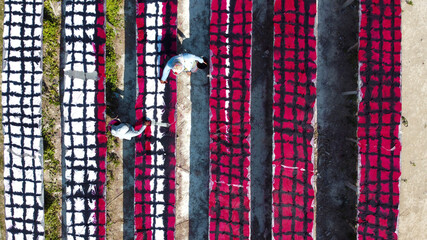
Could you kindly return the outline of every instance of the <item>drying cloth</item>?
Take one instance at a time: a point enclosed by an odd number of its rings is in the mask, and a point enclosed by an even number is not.
[[[174,239],[175,223],[175,215],[174,211],[175,201],[175,118],[176,92],[176,81],[171,77],[168,84],[161,84],[159,80],[163,68],[167,60],[176,55],[176,36],[177,0],[137,0],[136,24],[137,28],[137,66],[138,96],[136,102],[136,130],[144,121],[144,117],[157,121],[170,124],[170,128],[153,124],[147,127],[144,135],[135,139],[136,150],[135,161],[135,195],[134,199],[135,209],[135,239],[143,239],[170,240]]]
[[[316,41],[314,35],[314,26],[316,14],[316,0],[298,0],[294,1],[282,0],[276,0],[274,7],[274,55],[273,124],[274,155],[273,162],[273,233],[274,239],[312,239],[313,221],[313,209],[312,204],[314,197],[314,192],[312,184],[313,170],[312,146],[313,132],[312,122],[316,91],[314,84],[316,76]]]
[[[41,114],[42,66],[42,24],[43,0],[26,1],[22,0],[5,0],[4,5],[3,57],[2,94],[4,149],[4,187],[6,239],[44,239],[43,161],[41,127]]]
[[[103,0],[72,0],[64,2],[65,6],[64,18],[65,22],[64,38],[65,52],[64,60],[65,64],[64,68],[62,113],[63,149],[63,160],[65,167],[63,171],[65,180],[65,206],[63,206],[65,216],[62,223],[65,227],[63,234],[67,239],[105,239],[106,235],[105,225],[106,221],[105,203],[106,179],[106,150],[107,144],[105,114],[105,95],[104,91],[105,75],[105,17]]]
[[[252,17],[252,0],[212,0],[211,8],[210,37],[211,63],[211,89],[209,102],[211,114],[210,123],[210,177],[209,210],[209,239],[249,239],[250,231],[250,197],[249,193],[250,181],[249,177],[250,153],[250,108]]]
[[[397,239],[397,225],[399,197],[400,159],[401,144],[399,138],[399,131],[401,115],[401,83],[400,79],[401,69],[401,11],[400,0],[380,0],[376,1],[360,0],[360,21],[359,44],[360,99],[358,115],[358,140],[360,165],[359,176],[358,225],[357,231],[358,239]]]

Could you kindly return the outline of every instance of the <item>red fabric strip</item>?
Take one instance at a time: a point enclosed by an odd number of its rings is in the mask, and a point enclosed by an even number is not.
[[[316,11],[316,0],[298,0],[294,1],[276,0],[274,7],[274,68],[273,127],[274,149],[273,172],[273,235],[275,239],[312,239],[313,217],[313,209],[312,205],[314,194],[312,183],[313,171],[312,146],[313,128],[311,124],[313,117],[313,107],[315,102],[316,90],[314,84],[316,76],[316,41],[314,35],[314,26]]]
[[[170,78],[168,85],[161,85],[159,79],[163,68],[168,59],[176,54],[176,30],[177,0],[161,0],[155,1],[137,0],[136,20],[137,30],[137,70],[138,92],[136,103],[136,129],[140,128],[146,118],[157,121],[172,124],[167,128],[152,126],[146,128],[145,133],[135,140],[136,149],[135,164],[135,196],[134,200],[135,208],[135,239],[174,239],[175,221],[174,207],[175,203],[175,116],[176,94],[176,81]]]
[[[397,239],[396,226],[397,224],[399,197],[400,158],[401,144],[399,138],[399,130],[401,115],[401,91],[400,87],[401,57],[401,9],[400,0],[381,0],[373,1],[361,0],[360,5],[361,17],[360,22],[359,45],[360,78],[361,84],[360,92],[361,96],[358,115],[358,140],[360,161],[359,182],[358,217],[358,239]]]
[[[210,239],[248,239],[250,232],[249,220],[250,202],[249,193],[250,135],[249,103],[250,97],[252,10],[252,0],[213,0],[211,7],[210,39],[211,61],[211,84],[210,107],[211,112],[210,127],[210,171],[209,219]]]

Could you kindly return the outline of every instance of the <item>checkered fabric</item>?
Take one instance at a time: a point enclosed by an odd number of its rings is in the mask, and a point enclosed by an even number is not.
[[[175,203],[175,116],[176,94],[176,81],[170,77],[167,84],[161,84],[159,80],[161,76],[161,72],[167,60],[176,54],[176,34],[177,0],[137,0],[136,22],[137,26],[138,96],[136,102],[136,114],[137,122],[136,129],[140,128],[146,118],[160,122],[171,123],[170,127],[149,126],[142,135],[135,140],[136,147],[135,172],[135,239],[156,239],[161,240],[168,239],[174,239],[175,221],[174,207]]]
[[[209,231],[210,239],[249,239],[250,229],[249,219],[250,205],[249,187],[250,183],[249,175],[250,155],[250,100],[252,12],[252,0],[213,0],[211,7],[210,38],[211,62],[211,90],[209,103],[211,112],[210,127],[210,184],[209,207]]]
[[[6,239],[44,239],[43,184],[43,163],[41,125],[42,44],[42,19],[43,1],[39,0],[26,1],[18,0],[5,0],[4,5],[4,27],[3,36],[4,42],[2,84],[2,97],[3,117],[2,121],[4,132],[4,185]]]
[[[313,171],[312,152],[313,129],[312,122],[316,91],[314,84],[316,76],[316,40],[314,36],[314,27],[316,11],[316,0],[276,0],[274,7],[274,57],[273,130],[274,146],[273,171],[273,233],[274,239],[312,239],[313,217],[313,209],[312,205],[314,194],[312,183]]]
[[[63,171],[65,179],[65,215],[62,220],[65,227],[64,236],[68,239],[105,239],[105,210],[106,152],[105,95],[104,91],[105,73],[105,17],[103,0],[71,0],[65,2],[65,32],[64,40],[65,48],[62,113],[63,124],[62,128],[63,134],[63,160],[65,167]]]
[[[399,131],[401,115],[401,84],[400,80],[401,64],[401,11],[400,0],[377,0],[373,1],[361,0],[360,5],[361,16],[360,23],[359,43],[360,99],[358,117],[358,141],[360,155],[358,214],[358,239],[397,239],[396,227],[398,214],[399,194],[400,160],[401,145],[399,139]]]

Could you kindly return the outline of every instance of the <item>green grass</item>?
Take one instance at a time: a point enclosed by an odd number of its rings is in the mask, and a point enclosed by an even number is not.
[[[106,3],[106,11],[107,21],[115,27],[122,27],[123,23],[123,17],[119,12],[120,9],[123,8],[123,0],[107,0]]]
[[[44,79],[50,83],[48,84],[43,84],[43,95],[47,97],[49,101],[49,103],[54,105],[59,106],[60,102],[59,89],[59,65],[60,33],[60,16],[55,16],[52,9],[50,4],[45,0],[44,14],[43,25],[43,44],[44,48],[43,63]]]
[[[47,114],[46,110],[42,109],[43,117],[43,121],[42,132],[44,153],[44,161],[48,164],[45,164],[44,169],[49,171],[50,176],[54,176],[61,173],[61,166],[59,160],[55,158],[55,150],[56,146],[54,144],[52,139],[53,139],[55,133],[53,128],[55,123],[55,119],[54,119]]]
[[[123,8],[123,0],[107,0],[106,5],[107,26],[106,27],[106,97],[108,105],[106,111],[107,115],[113,117],[117,116],[118,100],[114,93],[118,90],[117,86],[118,82],[118,66],[117,61],[118,59],[114,47],[114,41],[117,39],[116,28],[122,28],[124,24],[123,18],[123,14],[121,14],[119,10]]]
[[[43,44],[45,49],[43,59],[43,68],[45,76],[51,79],[58,79],[59,75],[59,59],[60,39],[59,41],[60,33],[60,23],[61,21],[60,16],[55,16],[51,7],[48,1],[45,1],[44,11],[43,26]]]
[[[107,107],[106,112],[108,116],[115,117],[116,114],[117,116],[118,100],[114,93],[118,90],[117,86],[118,82],[118,66],[116,62],[117,58],[114,48],[114,40],[116,36],[113,28],[107,25],[106,30],[106,93]]]
[[[49,109],[56,108],[60,105],[59,82],[60,52],[60,38],[61,16],[55,16],[49,1],[45,1],[44,7],[43,30],[43,88],[42,129],[43,144],[44,152],[43,152],[45,164],[44,163],[45,181],[45,239],[57,240],[61,238],[61,200],[62,188],[61,181],[57,182],[57,176],[61,176],[61,164],[60,159],[55,159],[55,151],[59,151],[60,147],[56,146],[54,141],[55,135],[54,125],[59,121],[58,116],[53,116],[50,114],[60,114],[54,111],[49,111]]]
[[[46,240],[56,240],[61,238],[60,230],[61,226],[60,215],[58,214],[61,210],[60,202],[61,200],[61,195],[62,191],[60,186],[56,186],[53,184],[46,184],[44,192],[45,210],[45,236]]]
[[[115,44],[119,37],[116,30],[124,27],[124,17],[122,13],[120,13],[120,9],[123,9],[123,0],[107,0],[106,5],[106,15],[107,17],[106,32],[106,99],[107,103],[106,114],[111,117],[116,117],[118,113],[118,85],[119,81],[118,76],[118,58],[115,49]],[[112,136],[110,132],[107,132],[107,187],[107,191],[110,190],[111,186],[115,180],[115,169],[119,166],[120,162],[119,157],[114,150],[118,150],[119,143],[118,139]],[[106,225],[107,231],[107,237],[110,233],[113,225],[112,218],[107,212],[107,221]]]
[[[43,43],[44,47],[43,60],[44,75],[43,94],[48,99],[48,103],[45,103],[43,110],[43,126],[42,131],[44,150],[44,159],[48,161],[48,164],[45,164],[45,169],[48,169],[54,175],[60,172],[60,161],[54,157],[55,153],[55,147],[52,139],[55,133],[53,129],[56,120],[47,113],[47,108],[49,108],[49,104],[59,106],[60,102],[58,81],[59,75],[59,59],[60,37],[60,16],[55,16],[51,7],[48,1],[45,0],[43,26]]]
[[[109,26],[107,26],[106,33],[106,79],[107,97],[112,96],[114,92],[117,92],[118,88],[117,89],[118,77],[118,67],[116,61],[117,61],[117,57],[114,48],[114,42],[113,42],[116,37],[116,35],[113,28]]]
[[[413,6],[413,1],[411,0],[405,0],[405,2],[409,5]]]

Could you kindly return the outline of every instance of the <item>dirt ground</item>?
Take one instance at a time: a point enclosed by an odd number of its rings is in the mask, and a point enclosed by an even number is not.
[[[413,0],[413,5],[406,4],[402,0],[402,31],[403,35],[402,44],[402,114],[407,121],[407,124],[402,124],[401,129],[402,152],[401,155],[401,169],[402,173],[400,187],[401,191],[400,200],[400,212],[398,226],[399,231],[398,235],[401,240],[411,240],[426,239],[425,235],[425,231],[427,223],[427,183],[427,153],[426,149],[427,123],[427,84],[426,80],[427,72],[427,1],[423,0]]]
[[[111,239],[121,239],[123,230],[123,180],[123,145],[121,141],[119,141],[119,147],[118,147],[112,151],[119,156],[119,162],[117,165],[107,164],[107,171],[111,171],[111,174],[115,177],[112,179],[107,179],[107,204],[106,208],[108,209],[107,214],[107,236]],[[125,27],[115,28],[116,32],[116,38],[114,42],[114,46],[117,57],[118,73],[118,88],[120,92],[124,90],[124,61],[125,45],[124,41],[125,31]],[[122,8],[119,12],[120,15],[124,16],[124,9]],[[108,121],[117,116],[107,116],[107,121]],[[123,99],[122,95],[118,94],[119,98]],[[119,108],[124,106],[119,104]]]

